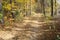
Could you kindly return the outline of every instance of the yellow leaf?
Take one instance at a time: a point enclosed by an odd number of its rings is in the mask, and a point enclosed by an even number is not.
[[[11,4],[7,4],[6,9],[11,10]]]

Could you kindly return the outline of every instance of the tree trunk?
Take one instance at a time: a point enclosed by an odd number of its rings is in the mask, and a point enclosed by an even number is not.
[[[46,16],[45,13],[45,7],[44,0],[42,1],[43,7],[43,12],[44,16]]]
[[[57,9],[56,6],[57,8],[56,4],[56,0],[55,1],[55,16],[57,13]]]
[[[51,15],[53,18],[53,0],[51,0]]]

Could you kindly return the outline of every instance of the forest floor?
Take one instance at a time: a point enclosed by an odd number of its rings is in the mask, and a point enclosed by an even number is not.
[[[51,27],[55,25],[54,23],[56,23],[57,21],[56,20],[48,20],[46,21],[45,17],[42,14],[36,14],[30,17],[25,17],[22,23],[14,23],[14,25],[13,25],[14,27],[5,27],[5,29],[3,31],[2,30],[0,31],[0,40],[53,40],[54,39],[54,37],[53,38],[49,35],[49,31],[54,31],[55,27]],[[48,35],[47,35],[48,32]],[[52,32],[51,32],[52,33]],[[45,35],[45,36],[44,35]],[[49,36],[48,35],[49,35]],[[47,37],[47,38],[46,38]]]

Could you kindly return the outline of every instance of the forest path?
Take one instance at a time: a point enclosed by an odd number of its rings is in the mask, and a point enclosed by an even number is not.
[[[44,34],[46,34],[44,33],[50,31],[50,29],[48,25],[47,27],[47,22],[45,22],[44,17],[43,18],[42,14],[37,14],[31,17],[25,17],[25,18],[24,22],[19,24],[20,23],[15,23],[14,27],[15,26],[16,27],[11,28],[11,31],[8,31],[9,29],[9,27],[7,31],[2,31],[0,33],[1,34],[0,37],[1,40],[46,40],[43,38],[45,38]],[[53,21],[48,22],[51,23]]]

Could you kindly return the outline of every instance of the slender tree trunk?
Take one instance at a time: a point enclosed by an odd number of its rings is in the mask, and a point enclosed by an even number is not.
[[[57,12],[56,0],[55,1],[55,14],[56,16]]]
[[[51,15],[53,18],[53,0],[51,0]]]
[[[33,1],[31,0],[30,1],[30,8],[29,13],[30,11],[29,15],[31,15],[32,10],[31,6],[32,6],[31,2]]]
[[[43,7],[43,12],[44,16],[46,16],[45,13],[45,7],[44,0],[42,1]]]
[[[40,0],[41,7],[41,11],[43,14],[43,4],[42,6],[43,2],[44,1]]]
[[[37,12],[40,13],[41,13],[41,9],[40,5],[41,7],[40,3],[41,5],[41,0],[37,0],[37,4],[38,2],[37,7]]]

